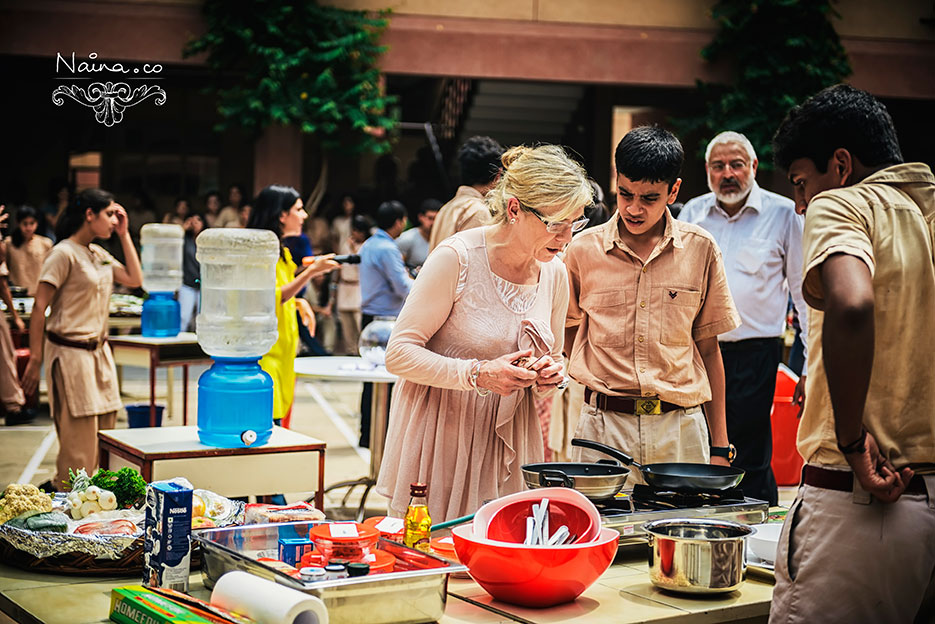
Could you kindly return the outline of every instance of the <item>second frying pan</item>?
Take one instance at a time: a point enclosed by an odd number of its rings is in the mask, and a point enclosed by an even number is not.
[[[632,465],[639,470],[647,484],[657,488],[690,491],[717,490],[726,490],[738,486],[744,475],[744,471],[738,468],[700,463],[677,462],[673,463],[656,463],[642,465],[634,461],[632,457],[613,447],[594,441],[576,438],[572,440],[572,445],[595,450],[606,454],[628,465]]]

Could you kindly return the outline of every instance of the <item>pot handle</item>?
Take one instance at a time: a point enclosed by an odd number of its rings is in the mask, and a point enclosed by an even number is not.
[[[572,446],[577,446],[597,451],[610,456],[622,462],[626,465],[632,465],[641,471],[643,467],[630,456],[623,452],[615,448],[602,443],[586,439],[574,438],[571,442]]]
[[[575,485],[575,480],[562,471],[553,469],[544,469],[539,472],[539,482],[542,487],[565,487],[574,489]]]

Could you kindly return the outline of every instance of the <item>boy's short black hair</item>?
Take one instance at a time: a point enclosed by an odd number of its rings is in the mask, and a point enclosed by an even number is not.
[[[376,214],[376,223],[377,227],[383,230],[389,230],[398,220],[406,217],[406,210],[404,206],[401,202],[394,200],[381,203],[377,209]]]
[[[626,134],[617,146],[615,152],[615,164],[617,172],[634,182],[646,181],[653,182],[667,181],[670,191],[678,179],[684,160],[684,152],[680,141],[670,132],[656,125],[637,127]]]
[[[417,215],[423,215],[431,211],[439,211],[442,206],[442,202],[436,199],[432,198],[427,198],[420,203],[418,210]]]
[[[865,166],[875,167],[903,162],[895,127],[886,107],[869,93],[845,84],[840,84],[824,89],[790,110],[773,137],[774,162],[780,169],[787,171],[794,160],[807,157],[820,173],[825,173],[830,159],[836,149],[845,148]]]
[[[370,219],[363,215],[355,215],[351,221],[351,227],[352,231],[357,231],[365,234],[369,237],[372,226],[372,223]]]
[[[461,184],[468,186],[489,184],[495,180],[501,168],[501,157],[505,149],[495,140],[486,136],[473,136],[465,141],[459,149],[457,156],[460,165],[461,179]]]

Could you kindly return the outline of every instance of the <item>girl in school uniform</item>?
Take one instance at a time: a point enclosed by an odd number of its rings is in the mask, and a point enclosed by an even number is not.
[[[280,240],[281,248],[280,257],[276,266],[276,285],[278,332],[278,339],[269,352],[260,361],[261,367],[272,377],[274,384],[274,423],[287,426],[293,405],[295,380],[294,363],[299,340],[297,310],[314,336],[314,315],[308,302],[295,296],[314,276],[326,273],[340,266],[332,260],[333,254],[317,257],[313,263],[296,276],[297,266],[288,248],[282,245],[283,232],[300,231],[303,223],[308,217],[298,192],[290,187],[272,185],[263,189],[253,203],[247,227],[273,231]]]
[[[47,384],[51,411],[59,441],[60,448],[56,464],[57,472],[53,483],[59,490],[70,469],[86,468],[91,474],[98,465],[98,429],[114,428],[117,410],[121,407],[115,364],[107,338],[110,297],[114,282],[133,288],[141,285],[142,273],[139,258],[130,236],[127,214],[109,192],[99,189],[88,189],[81,192],[56,223],[57,243],[42,264],[30,325],[30,356],[23,382],[24,390],[30,393],[38,386],[40,368],[45,354]],[[118,236],[126,263],[122,264],[93,240],[110,238],[115,232]],[[51,309],[47,320],[44,313],[47,307]]]

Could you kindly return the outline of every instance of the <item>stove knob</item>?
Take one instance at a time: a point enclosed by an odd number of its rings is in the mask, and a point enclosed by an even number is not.
[[[241,438],[245,446],[249,446],[256,442],[257,438],[257,433],[252,430],[246,430],[241,434]]]

